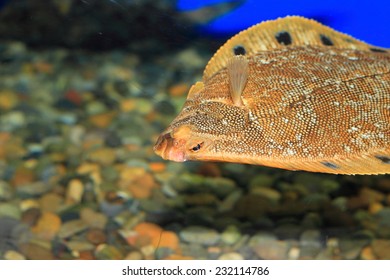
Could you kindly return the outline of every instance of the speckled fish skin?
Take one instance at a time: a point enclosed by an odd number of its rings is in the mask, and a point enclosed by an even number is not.
[[[210,61],[205,70],[203,80],[192,87],[182,110],[165,131],[160,135],[154,148],[156,153],[166,159],[177,161],[196,160],[256,164],[286,169],[341,174],[390,174],[390,50],[372,46],[335,31],[316,22],[298,17],[288,17],[263,23],[237,34],[223,46]],[[234,55],[244,55],[248,62],[248,77],[241,95],[242,106],[235,105],[232,99],[227,63]]]

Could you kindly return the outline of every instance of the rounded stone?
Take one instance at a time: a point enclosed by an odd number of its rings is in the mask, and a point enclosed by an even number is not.
[[[218,259],[221,260],[244,260],[243,256],[240,254],[236,252],[228,252],[230,253],[225,253],[221,255],[220,255]]]
[[[203,227],[199,226],[189,226],[191,227],[184,228],[179,234],[181,239],[186,242],[190,243],[201,244],[206,246],[210,246],[214,245],[218,243],[221,237],[219,233],[216,230]]]

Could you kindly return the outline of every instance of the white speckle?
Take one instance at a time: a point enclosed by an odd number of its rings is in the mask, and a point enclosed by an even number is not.
[[[257,120],[258,119],[256,115],[251,112],[253,111],[249,111],[249,117],[250,121],[254,121],[253,122]]]
[[[348,153],[352,152],[351,151],[351,150],[350,146],[346,145],[344,145],[344,151]]]
[[[363,133],[365,134],[361,134],[360,137],[364,139],[368,139],[372,137],[371,136],[370,133]]]
[[[296,151],[290,148],[287,148],[284,152],[283,154],[286,156],[286,155],[291,156],[296,155]]]
[[[339,106],[341,104],[339,102],[335,101],[334,104],[335,106]]]
[[[352,128],[348,129],[348,132],[351,133],[359,130],[358,129],[357,127],[350,127]]]

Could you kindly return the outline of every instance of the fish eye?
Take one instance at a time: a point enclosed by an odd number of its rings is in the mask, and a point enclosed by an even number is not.
[[[191,151],[196,152],[200,150],[203,145],[204,142],[200,142],[202,143],[199,143],[194,146],[190,149]]]

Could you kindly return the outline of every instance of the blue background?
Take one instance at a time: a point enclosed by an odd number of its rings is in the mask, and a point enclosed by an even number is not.
[[[266,1],[260,0],[246,0],[243,5],[229,13],[219,17],[205,26],[204,30],[209,33],[220,35],[233,34],[250,26],[265,20],[274,19],[288,15],[298,15],[315,19],[337,30],[373,45],[390,48],[390,0],[384,1],[369,1],[335,0],[321,1],[311,0],[293,1],[281,0],[277,1],[271,0]],[[179,10],[190,10],[199,8],[208,5],[223,2],[227,2],[222,0],[179,0],[177,5]]]

